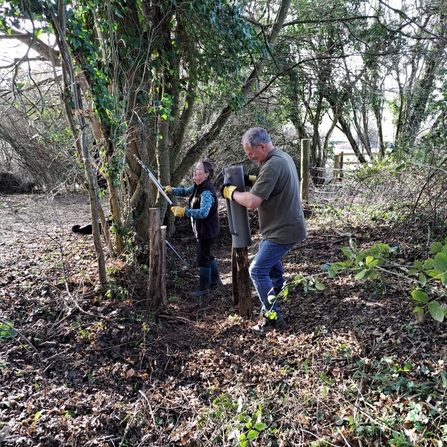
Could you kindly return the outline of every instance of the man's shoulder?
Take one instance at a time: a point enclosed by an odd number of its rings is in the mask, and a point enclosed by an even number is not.
[[[265,164],[272,163],[273,163],[279,159],[279,157],[282,157],[283,151],[276,147],[273,147],[269,153],[265,161]]]
[[[287,153],[280,149],[275,147],[271,152],[271,156],[270,159],[272,163],[272,165],[274,164],[279,166],[280,165],[284,165],[284,166],[288,165],[293,162],[293,160],[291,156]]]
[[[281,158],[290,159],[291,157],[288,153],[281,149],[277,147],[274,147],[271,152],[271,156],[273,157],[277,157]]]

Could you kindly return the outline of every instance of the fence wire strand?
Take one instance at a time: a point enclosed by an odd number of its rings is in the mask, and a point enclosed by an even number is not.
[[[343,210],[350,210],[354,207],[366,214],[373,215],[381,220],[387,219],[391,223],[417,231],[428,232],[433,235],[445,233],[447,218],[447,178],[445,169],[428,165],[413,164],[407,163],[404,170],[389,166],[375,167],[352,167],[338,171],[331,166],[320,170],[314,170],[314,177],[318,178],[318,182],[311,182],[309,189],[309,202],[320,209],[329,208]],[[414,230],[418,226],[421,230]],[[319,181],[324,178],[324,182]]]

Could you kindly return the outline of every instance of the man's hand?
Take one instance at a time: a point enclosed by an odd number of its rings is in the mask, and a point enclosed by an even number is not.
[[[178,206],[174,206],[170,208],[175,217],[183,217],[185,214],[185,209],[187,208]]]
[[[233,192],[239,189],[236,186],[232,185],[224,184],[223,186],[222,184],[221,193],[223,198],[227,199],[232,200]]]
[[[258,177],[254,175],[250,175],[244,174],[244,182],[246,187],[250,187],[253,186],[257,178]]]
[[[168,195],[172,194],[172,187],[169,185],[168,185],[163,188],[164,192]]]

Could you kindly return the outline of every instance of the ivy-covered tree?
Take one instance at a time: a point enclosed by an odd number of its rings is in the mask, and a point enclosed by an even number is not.
[[[46,58],[61,64],[64,82],[61,89],[69,123],[88,178],[94,223],[102,212],[95,213],[97,192],[91,170],[91,152],[93,145],[99,152],[99,166],[107,181],[116,238],[115,244],[118,254],[124,250],[126,229],[132,229],[139,240],[147,240],[148,209],[157,205],[166,210],[166,204],[149,180],[135,157],[149,167],[162,184],[178,184],[219,134],[231,114],[244,104],[246,95],[252,92],[268,52],[264,50],[277,39],[290,2],[285,0],[271,8],[270,24],[263,20],[262,34],[256,35],[256,27],[244,15],[242,4],[233,1],[199,0],[193,2],[130,0],[99,1],[95,0],[67,1],[20,0],[3,4],[1,31],[24,41]],[[44,45],[40,38],[43,32],[54,36],[55,48]],[[205,116],[196,113],[205,102],[214,104],[213,110]]]

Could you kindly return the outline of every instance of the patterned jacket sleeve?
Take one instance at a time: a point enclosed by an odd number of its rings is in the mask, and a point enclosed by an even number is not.
[[[205,190],[201,196],[201,205],[199,209],[185,209],[185,217],[191,217],[195,219],[203,219],[207,217],[209,213],[211,208],[214,204],[214,197],[210,191]]]
[[[191,186],[186,188],[182,188],[178,187],[172,188],[172,195],[176,196],[185,197],[190,196],[193,190],[194,186],[193,185]]]

